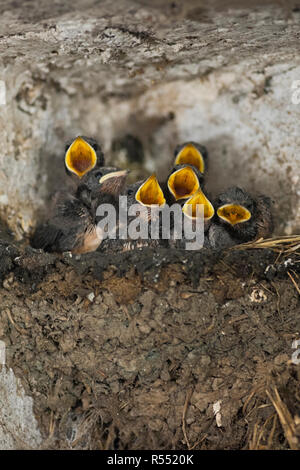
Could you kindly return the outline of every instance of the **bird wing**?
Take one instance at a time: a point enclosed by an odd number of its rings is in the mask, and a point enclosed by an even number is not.
[[[54,217],[44,224],[38,226],[31,242],[34,248],[40,248],[50,252],[58,252],[71,251],[80,243],[84,236],[86,231],[91,224],[91,216],[87,208],[81,204],[79,200],[72,196],[68,196],[63,203],[58,204]]]

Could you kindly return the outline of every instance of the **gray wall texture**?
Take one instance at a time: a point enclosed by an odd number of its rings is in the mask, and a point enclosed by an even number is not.
[[[128,133],[135,135],[143,142],[145,153],[144,171],[158,170],[161,177],[165,176],[175,144],[188,139],[197,140],[207,145],[210,155],[209,190],[216,192],[232,183],[270,194],[275,200],[276,232],[283,234],[296,233],[300,225],[299,190],[299,170],[300,164],[298,127],[300,108],[297,93],[300,77],[300,60],[298,52],[300,12],[293,2],[285,3],[259,2],[248,10],[245,2],[181,2],[134,0],[102,1],[82,0],[51,3],[44,1],[11,2],[4,0],[0,7],[0,103],[0,211],[7,219],[19,238],[31,230],[48,196],[65,181],[62,160],[65,139],[82,133],[98,137],[111,161],[118,161],[118,156],[110,151],[112,141]]]

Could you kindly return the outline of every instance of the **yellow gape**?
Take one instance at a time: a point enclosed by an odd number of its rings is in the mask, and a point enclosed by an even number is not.
[[[172,193],[176,200],[185,199],[191,197],[199,188],[199,182],[197,176],[191,167],[188,166],[178,170],[171,174],[168,180],[168,187],[171,193]]]
[[[218,208],[217,213],[218,217],[219,217],[232,225],[234,225],[248,221],[251,217],[251,212],[243,206],[235,204],[227,204]]]
[[[68,149],[65,155],[65,162],[67,169],[71,172],[75,174],[81,179],[84,175],[95,167],[97,160],[97,155],[94,149],[81,137],[77,137]]]
[[[203,217],[204,215],[204,221],[207,221],[211,219],[214,215],[214,207],[204,194],[200,188],[184,205],[182,211],[183,209],[184,214],[188,216],[189,218],[196,219],[197,217],[197,205],[202,205],[204,206],[203,211],[204,209]]]
[[[159,184],[155,174],[153,174],[141,185],[136,193],[135,197],[136,201],[145,206],[149,206],[156,205],[163,206],[166,201],[162,190]]]
[[[205,165],[203,157],[199,150],[192,144],[188,144],[180,151],[175,160],[175,165],[184,164],[189,164],[194,166],[199,169],[200,173],[204,173],[205,169]]]

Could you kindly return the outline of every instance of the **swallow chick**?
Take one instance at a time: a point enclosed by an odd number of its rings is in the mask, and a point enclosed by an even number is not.
[[[238,187],[232,187],[219,195],[214,204],[216,212],[216,218],[209,230],[209,239],[211,247],[220,249],[232,246],[237,244],[254,240],[262,237],[265,238],[271,235],[273,230],[273,220],[271,210],[271,201],[268,197],[261,195],[253,197],[244,190]]]
[[[96,140],[90,137],[78,136],[77,138],[67,143],[65,150],[65,167],[68,174],[75,176],[80,179],[95,167],[104,167],[104,156],[100,146]]]
[[[94,168],[104,166],[104,157],[100,146],[96,140],[90,137],[80,136],[66,144],[64,162],[66,172],[70,178],[66,182],[63,189],[56,190],[51,196],[50,206],[47,210],[52,214],[59,200],[64,199],[71,191],[74,195],[81,180],[81,178]]]
[[[197,190],[182,206],[182,227],[177,227],[180,229],[179,234],[179,240],[176,226],[172,227],[171,238],[170,236],[169,247],[184,249],[187,242],[190,242],[187,237],[184,228],[184,224],[186,223],[185,218],[189,219],[191,222],[191,227],[195,236],[198,234],[198,240],[203,234],[203,246],[208,246],[208,242],[206,234],[205,234],[208,230],[215,213],[213,205],[203,191],[200,186]],[[203,219],[203,225],[198,223],[202,217]],[[204,231],[199,234],[198,230]],[[202,210],[197,209],[201,207]]]
[[[4,243],[4,244],[11,243],[14,241],[14,237],[12,232],[8,226],[6,222],[1,219],[0,220],[0,245]]]
[[[198,169],[202,174],[207,171],[208,161],[208,153],[206,147],[198,143],[190,141],[192,142],[186,142],[177,146],[175,149],[174,154],[175,160],[174,165],[178,165],[185,164],[191,165]]]
[[[203,175],[194,167],[187,165],[180,165],[175,167],[168,179],[167,185],[169,190],[176,202],[182,206],[181,214],[186,216],[192,219],[193,228],[195,229],[196,223],[196,218],[200,216],[196,209],[198,204],[203,204],[204,230],[208,229],[210,222],[214,215],[214,209],[211,203],[202,190],[200,185],[203,181]],[[170,219],[170,234],[169,239],[162,239],[162,219],[158,220],[160,213],[157,209],[162,207],[166,204],[166,200],[164,192],[155,175],[151,175],[144,183],[137,183],[128,188],[127,192],[128,196],[129,204],[138,203],[146,207],[147,211],[148,222],[153,219],[159,222],[159,239],[151,240],[150,233],[147,246],[164,246],[180,248],[184,248],[186,242],[183,232],[180,240],[174,239],[174,219]]]
[[[151,208],[155,205],[160,207],[164,205],[166,201],[163,191],[159,183],[155,174],[153,174],[144,181],[135,183],[128,188],[127,193],[133,203],[134,201],[149,209],[148,213],[150,213]]]
[[[175,166],[172,171],[168,177],[167,182],[168,192],[170,195],[168,202],[176,202],[181,203],[188,199],[199,190],[200,186],[203,187],[204,179],[203,175],[196,167],[189,165],[185,164],[181,164]]]
[[[96,214],[97,208],[100,204],[109,203],[118,208],[118,202],[119,194],[124,190],[128,171],[114,168],[99,167],[86,174],[82,179],[74,196],[70,194],[57,204],[54,215],[50,220],[38,227],[31,241],[33,248],[42,249],[49,252],[62,252],[69,251],[76,254],[94,251],[98,248],[104,237],[104,233],[97,228],[97,223]]]
[[[137,204],[137,210],[141,224],[146,228],[147,237],[145,238],[141,236],[136,239],[131,238],[129,232],[126,239],[122,239],[119,235],[116,240],[107,240],[104,242],[103,249],[107,251],[113,250],[116,251],[128,251],[144,247],[155,247],[165,245],[165,240],[161,240],[159,230],[158,239],[151,238],[151,220],[157,221],[158,225],[160,222],[160,208],[164,206],[166,202],[164,194],[155,174],[153,174],[145,180],[131,184],[125,191],[123,195],[127,197],[127,203],[126,208],[122,208],[126,210],[127,226],[128,228],[135,218],[135,215],[129,215],[130,207]],[[138,210],[139,206],[141,208],[140,213]],[[143,235],[146,232],[142,230]]]

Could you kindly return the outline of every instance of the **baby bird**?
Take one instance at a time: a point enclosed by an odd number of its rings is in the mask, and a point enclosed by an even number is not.
[[[165,196],[155,174],[153,174],[144,181],[140,181],[130,186],[127,190],[127,194],[131,203],[138,203],[150,210],[146,211],[150,214],[151,207],[155,205],[162,207],[166,202]]]
[[[147,234],[147,238],[142,238],[142,236],[135,240],[130,239],[130,232],[129,235],[129,245],[131,250],[133,247],[150,246],[154,247],[159,246],[164,246],[165,242],[161,237],[161,227],[160,210],[166,203],[166,199],[163,191],[159,183],[155,174],[153,174],[144,181],[140,181],[128,187],[126,192],[128,211],[135,204],[140,207],[141,211],[139,212],[141,221],[143,225],[142,230],[143,234]],[[151,227],[156,223],[156,235],[151,231]],[[128,222],[131,223],[134,217],[128,215]]]
[[[216,217],[209,230],[209,240],[212,248],[220,249],[257,239],[269,237],[272,233],[273,229],[273,221],[271,209],[271,201],[268,197],[261,195],[253,197],[244,190],[238,187],[231,187],[219,195],[214,203],[216,213]]]
[[[203,188],[204,181],[204,177],[202,173],[195,167],[191,165],[185,164],[181,164],[175,166],[172,171],[168,177],[167,182],[167,198],[169,204],[176,202],[181,204],[188,199],[194,194],[202,187]]]
[[[175,201],[178,205],[178,211],[172,212],[163,210],[166,203],[166,197],[155,175],[151,175],[146,181],[136,183],[127,188],[126,194],[128,198],[128,208],[134,204],[140,205],[144,210],[141,215],[147,228],[148,239],[128,240],[127,245],[132,249],[138,246],[148,246],[155,247],[159,246],[168,247],[185,248],[186,240],[182,222],[185,216],[191,218],[194,230],[196,225],[196,218],[202,216],[196,212],[196,204],[202,204],[204,209],[204,229],[207,230],[210,222],[214,214],[214,209],[211,203],[202,190],[199,181],[203,181],[202,174],[195,168],[188,165],[180,165],[173,170],[175,170],[168,179],[168,187],[174,199],[169,203],[170,205]],[[156,234],[151,230],[153,222],[156,226]],[[127,221],[131,221],[130,215]]]
[[[207,231],[210,225],[215,212],[214,208],[212,204],[208,198],[200,188],[187,200],[182,209],[183,213],[188,217],[195,223],[197,218],[203,216],[204,226],[204,231]],[[203,214],[197,214],[197,206],[203,205]]]
[[[97,207],[101,204],[108,203],[113,204],[117,209],[119,194],[124,190],[128,171],[114,168],[101,167],[90,171],[83,177],[74,196],[70,194],[57,204],[54,215],[50,220],[38,227],[32,239],[31,245],[35,248],[42,249],[49,252],[60,252],[70,251],[75,254],[95,251],[101,243],[104,237],[103,231],[98,229],[97,224],[96,215]]]
[[[0,220],[0,246],[3,245],[10,244],[14,242],[14,236],[12,232],[5,221],[1,219]]]
[[[161,239],[160,210],[165,204],[166,200],[164,194],[155,174],[153,174],[145,180],[134,183],[126,189],[123,195],[126,196],[126,204],[121,207],[125,218],[124,223],[120,222],[117,240],[106,240],[102,248],[106,250],[121,251],[127,251],[143,247],[153,247],[165,245],[165,241]],[[155,239],[151,229],[151,224],[156,223],[157,233]],[[127,227],[128,231],[121,233],[125,223]],[[132,226],[134,226],[135,234],[130,231]],[[136,204],[136,211],[133,210]]]
[[[174,154],[175,160],[174,165],[178,165],[185,164],[192,165],[196,168],[202,173],[206,173],[208,165],[208,153],[206,147],[196,142],[191,141],[178,145],[175,149]]]

